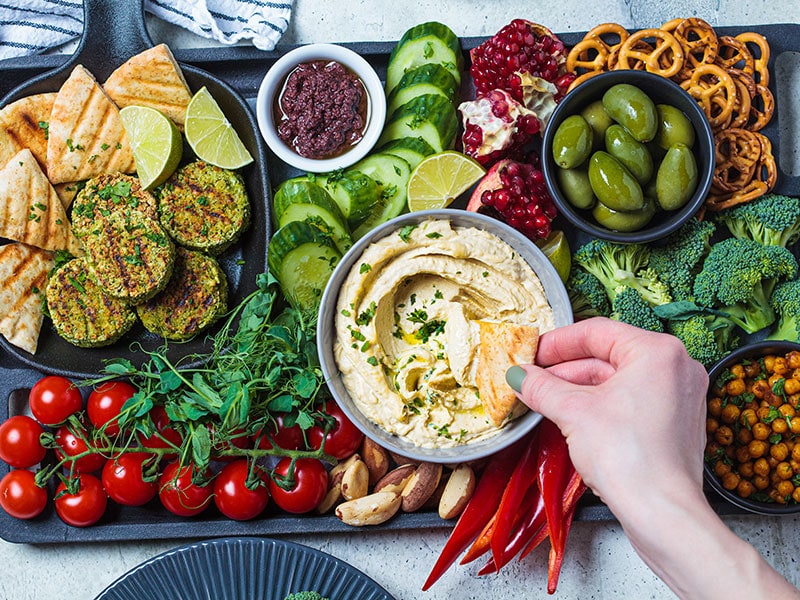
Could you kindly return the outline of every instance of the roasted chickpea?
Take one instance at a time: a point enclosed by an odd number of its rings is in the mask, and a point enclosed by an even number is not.
[[[736,489],[739,483],[741,478],[736,472],[730,472],[725,474],[722,478],[722,485],[725,489],[730,490]]]
[[[800,368],[796,367],[792,367],[792,370],[788,377],[795,379],[800,380]]]
[[[752,427],[751,431],[755,440],[766,440],[772,432],[771,428],[763,422],[756,422]]]
[[[785,443],[781,442],[771,446],[769,452],[771,457],[780,461],[783,461],[787,459],[790,453],[788,447]]]
[[[740,408],[734,404],[727,404],[722,410],[720,417],[721,421],[727,424],[731,424],[735,423],[738,419],[741,413]]]
[[[795,488],[795,489],[792,493],[792,498],[795,503],[800,503],[800,488]]]
[[[745,369],[743,364],[737,363],[730,367],[729,371],[733,378],[740,379],[744,379],[745,375]]]
[[[769,383],[770,390],[774,389],[775,384],[784,380],[783,374],[772,373],[767,380],[768,385]]]
[[[800,380],[792,378],[788,378],[784,380],[784,393],[787,395],[792,395],[800,393]]]
[[[798,405],[800,405],[800,393],[796,393],[796,394],[789,395],[787,398],[787,404],[788,404],[797,410],[798,409]]]
[[[745,428],[740,428],[736,434],[736,442],[740,445],[745,446],[751,442],[753,438],[752,432]]]
[[[755,381],[751,387],[751,391],[758,399],[763,399],[767,393],[767,392],[771,392],[771,385],[764,379]]]
[[[742,498],[748,498],[756,490],[753,484],[745,479],[741,479],[736,489],[737,494]]]
[[[720,417],[722,410],[722,402],[721,398],[713,398],[708,401],[708,413],[715,417]]]
[[[792,458],[797,461],[800,462],[800,444],[796,444],[792,449],[791,454]]]
[[[752,379],[759,375],[761,372],[761,367],[759,361],[753,361],[748,363],[743,366],[745,373],[746,377]]]
[[[724,446],[728,446],[732,443],[734,439],[734,435],[733,431],[730,426],[725,425],[721,425],[715,433],[715,439],[720,445]]]
[[[772,373],[774,371],[774,367],[775,355],[765,355],[763,358],[764,367],[768,373]]]
[[[772,371],[775,374],[782,376],[786,374],[790,370],[787,362],[785,357],[782,356],[778,356],[774,359]]]
[[[746,408],[741,412],[740,419],[741,424],[747,427],[751,427],[758,421],[758,417],[756,411],[751,408]]]
[[[731,396],[738,396],[742,394],[746,391],[746,386],[744,378],[737,378],[731,380],[727,382],[726,387],[726,393]]]
[[[751,458],[749,451],[749,445],[738,445],[738,444],[734,447],[736,448],[735,456],[736,462],[740,464],[743,462],[748,462]]]
[[[715,418],[710,417],[706,419],[706,431],[708,435],[713,435],[719,427],[719,421]],[[797,420],[800,421],[800,419]]]
[[[731,471],[731,465],[723,460],[717,460],[714,465],[714,472],[718,477],[722,477]]]
[[[767,452],[769,446],[764,440],[755,439],[749,443],[748,446],[749,453],[752,458],[759,458],[764,456]]]
[[[763,402],[763,406],[760,406],[756,411],[757,416],[760,421],[765,421],[769,416],[770,412],[770,408],[769,403]]]
[[[771,424],[772,431],[778,434],[782,434],[788,431],[789,426],[786,420],[781,418],[776,418]]]
[[[753,479],[753,484],[757,489],[761,491],[765,490],[769,487],[770,483],[768,478],[764,476],[760,475],[756,475]]]
[[[783,417],[787,417],[791,418],[795,416],[796,412],[795,407],[793,407],[789,404],[784,404],[777,408],[778,410]]]
[[[769,474],[770,468],[768,463],[765,458],[760,458],[755,461],[753,466],[756,476],[760,476],[765,477]]]
[[[787,364],[791,369],[800,369],[800,352],[795,350],[791,350],[786,356]]]
[[[791,497],[794,491],[795,487],[789,480],[785,480],[780,482],[776,485],[776,489],[779,495],[785,503],[786,499]]]
[[[745,461],[740,464],[737,469],[740,475],[744,478],[751,479],[754,474],[754,469],[752,461]]]
[[[788,462],[780,462],[775,466],[775,471],[779,478],[783,480],[790,479],[794,474],[792,468]]]

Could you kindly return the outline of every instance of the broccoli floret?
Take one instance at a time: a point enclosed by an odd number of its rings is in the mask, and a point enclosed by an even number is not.
[[[800,199],[778,194],[768,194],[754,200],[730,208],[717,214],[716,219],[720,222],[725,224],[732,235],[738,238],[751,239],[765,245],[773,245],[787,247],[800,239]]]
[[[301,591],[299,592],[291,593],[287,596],[286,596],[285,600],[329,600],[315,591]]]
[[[728,318],[713,314],[698,314],[682,320],[671,320],[667,322],[667,331],[680,339],[683,343],[689,355],[707,367],[712,365],[725,356],[738,345],[738,338],[735,333],[735,324]]]
[[[668,287],[659,279],[655,271],[648,268],[650,257],[650,247],[640,244],[621,244],[604,240],[594,239],[580,247],[574,254],[573,259],[578,265],[597,278],[604,286],[609,299],[613,306],[615,296],[627,287],[636,289],[645,301],[654,306],[667,303],[671,301]]]
[[[647,330],[661,332],[665,331],[663,323],[654,312],[652,307],[642,296],[637,290],[631,287],[626,287],[618,292],[613,302],[613,311],[610,318]]]
[[[777,323],[766,339],[773,340],[783,340],[800,341],[800,280],[792,280],[778,283],[774,289],[770,303],[777,316]]]
[[[688,221],[680,228],[665,239],[662,244],[652,248],[649,265],[656,273],[661,281],[668,286],[673,300],[692,300],[694,279],[711,247],[710,240],[716,230],[716,225],[711,221],[705,220],[701,221],[693,218]]]
[[[695,301],[700,305],[723,311],[746,332],[753,333],[770,325],[777,319],[769,300],[776,285],[780,280],[795,279],[798,269],[798,262],[789,250],[781,246],[768,246],[748,239],[728,238],[713,245],[694,284]]]
[[[595,316],[608,316],[611,312],[611,306],[604,286],[595,276],[578,267],[573,264],[566,285],[575,318],[580,319],[589,318]]]

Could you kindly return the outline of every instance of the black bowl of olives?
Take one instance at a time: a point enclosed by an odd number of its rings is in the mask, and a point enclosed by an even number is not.
[[[602,73],[588,79],[567,93],[555,109],[543,133],[542,166],[548,188],[561,215],[572,224],[593,237],[623,243],[643,243],[658,240],[675,231],[702,207],[712,181],[715,155],[713,133],[705,115],[694,99],[677,84],[661,76],[644,71],[621,70]]]

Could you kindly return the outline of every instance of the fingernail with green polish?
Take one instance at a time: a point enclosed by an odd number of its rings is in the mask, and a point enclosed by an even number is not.
[[[522,367],[515,365],[507,369],[505,376],[507,382],[516,392],[521,392],[522,385],[527,373]]]

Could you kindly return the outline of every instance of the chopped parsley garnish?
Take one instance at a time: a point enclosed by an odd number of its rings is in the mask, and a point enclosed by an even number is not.
[[[409,242],[410,236],[413,230],[417,228],[417,225],[406,225],[399,230],[398,234],[401,240],[407,243]]]
[[[359,273],[362,274],[368,273],[371,269],[372,268],[370,264],[368,263],[362,263],[359,269]]]

